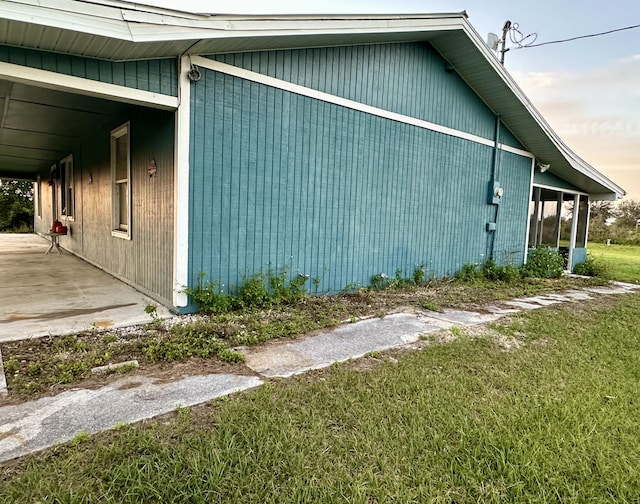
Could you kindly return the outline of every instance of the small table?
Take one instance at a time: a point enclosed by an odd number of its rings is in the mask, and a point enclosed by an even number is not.
[[[63,236],[67,234],[65,233],[50,232],[52,231],[43,234],[50,237],[51,239],[51,245],[50,245],[44,255],[48,255],[52,250],[55,247],[59,254],[62,254],[62,249],[60,248],[59,241],[59,236]]]

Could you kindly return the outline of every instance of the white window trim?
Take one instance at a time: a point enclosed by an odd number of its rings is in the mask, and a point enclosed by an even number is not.
[[[73,207],[71,215],[66,214],[67,209],[61,207],[60,214],[64,220],[73,222],[75,219],[75,189],[74,170],[73,155],[71,154],[60,160],[60,177],[62,181],[62,167],[65,167],[64,187],[60,183],[60,189],[61,193],[60,198],[60,202],[65,201],[67,206],[69,205],[68,200],[69,195],[68,190],[68,186],[71,186],[73,194]],[[61,191],[65,191],[64,198]]]
[[[132,199],[131,182],[131,145],[130,122],[126,122],[117,128],[113,129],[110,136],[110,152],[111,174],[112,209],[111,230],[111,236],[123,239],[131,240],[132,220],[132,208],[131,203]],[[126,133],[128,135],[127,176],[127,192],[128,214],[128,222],[126,230],[118,229],[119,225],[119,200],[115,190],[115,186],[118,182],[115,178],[116,170],[115,141]]]

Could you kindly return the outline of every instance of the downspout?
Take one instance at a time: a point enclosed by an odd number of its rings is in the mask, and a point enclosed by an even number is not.
[[[499,206],[502,196],[502,189],[499,182],[500,154],[500,145],[499,141],[500,135],[500,126],[501,120],[499,115],[496,114],[495,133],[493,159],[491,171],[491,178],[489,184],[489,188],[488,203],[493,207],[490,211],[491,216],[486,226],[486,230],[489,234],[487,238],[487,252],[486,256],[488,260],[494,260],[495,236],[497,228],[497,221]]]

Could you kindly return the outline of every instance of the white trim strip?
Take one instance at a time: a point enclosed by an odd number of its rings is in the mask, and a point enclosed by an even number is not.
[[[390,111],[351,100],[279,79],[231,65],[199,56],[193,55],[190,61],[195,65],[214,71],[219,72],[293,93],[384,118],[411,125],[463,139],[491,147],[495,147],[495,140],[488,139],[458,130]],[[512,147],[499,144],[499,148],[506,151],[532,158],[534,157],[531,153]]]
[[[532,158],[531,166],[530,179],[530,187],[529,196],[527,204],[527,220],[525,240],[524,255],[524,263],[526,264],[528,258],[529,242],[529,236],[531,229],[531,216],[530,209],[531,203],[533,196],[533,185],[535,165],[535,158]]]
[[[536,157],[531,153],[527,151],[514,147],[502,144],[499,144],[498,147],[503,151],[519,155],[525,157],[531,158],[533,161]]]
[[[176,308],[185,307],[188,303],[188,298],[183,289],[188,286],[189,282],[189,177],[190,125],[190,101],[191,82],[187,76],[190,68],[189,57],[182,56],[179,61],[179,106],[176,114],[175,129],[174,168],[174,205],[173,290],[173,303]]]
[[[9,63],[0,62],[0,77],[10,81],[56,90],[64,91],[121,102],[151,107],[164,110],[175,110],[178,106],[178,98],[173,96],[150,92],[78,77],[61,74],[54,72],[17,65]]]
[[[536,183],[534,181],[533,186],[536,187],[552,190],[569,194],[590,196],[589,195],[588,193],[587,193],[575,190],[562,188],[554,186],[547,185]]]

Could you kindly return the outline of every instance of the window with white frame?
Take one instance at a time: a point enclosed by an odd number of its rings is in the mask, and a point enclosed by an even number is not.
[[[60,161],[60,215],[67,218],[69,220],[73,220],[75,212],[75,193],[73,167],[73,156],[69,155]]]
[[[112,184],[112,235],[128,239],[131,239],[131,198],[130,175],[131,171],[130,150],[130,123],[128,122],[111,131],[111,148],[110,152],[111,162]]]

